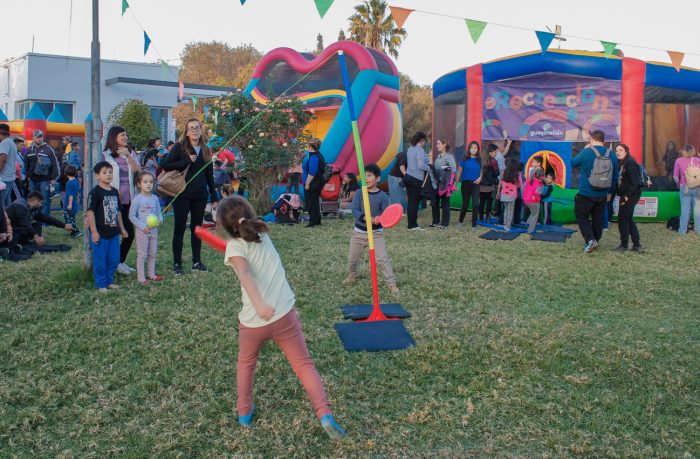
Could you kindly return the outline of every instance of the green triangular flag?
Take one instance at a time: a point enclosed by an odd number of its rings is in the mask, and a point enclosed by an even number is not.
[[[165,61],[161,60],[161,80],[166,80],[169,72],[169,67]]]
[[[196,112],[197,107],[198,99],[196,96],[192,96],[193,108],[193,112]]]
[[[218,125],[218,123],[219,109],[216,109],[214,113],[214,119],[215,125],[219,126]]]
[[[612,42],[602,41],[601,42],[601,43],[604,49],[606,59],[607,58],[609,58],[613,53],[615,49],[617,44]]]
[[[319,13],[321,18],[323,18],[330,7],[333,3],[334,0],[314,0],[315,2],[316,7]]]
[[[129,7],[127,0],[122,0],[122,17],[126,11]]]
[[[487,24],[486,22],[468,19],[466,19],[466,24],[470,34],[475,44],[477,43]]]

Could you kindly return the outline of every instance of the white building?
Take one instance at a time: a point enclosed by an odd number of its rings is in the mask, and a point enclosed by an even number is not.
[[[91,110],[91,66],[88,58],[29,53],[0,65],[0,106],[10,120],[23,119],[33,104],[37,104],[47,118],[56,107],[68,123],[83,123]],[[105,122],[110,111],[124,99],[140,99],[150,107],[153,121],[161,129],[163,140],[175,140],[175,130],[171,110],[178,104],[178,67],[170,66],[167,72],[158,64],[105,60],[101,60],[101,119]],[[211,97],[235,90],[234,88],[189,84],[185,83],[185,95],[201,97]]]

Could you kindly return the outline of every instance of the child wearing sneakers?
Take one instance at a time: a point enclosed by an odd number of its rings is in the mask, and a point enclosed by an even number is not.
[[[496,199],[501,201],[503,205],[503,219],[505,230],[509,231],[512,227],[515,204],[519,191],[522,186],[522,180],[519,168],[520,162],[514,158],[508,161],[505,171],[502,174],[501,180],[498,185]]]
[[[544,170],[539,167],[532,169],[526,183],[523,192],[523,201],[530,213],[527,220],[528,228],[527,233],[531,234],[535,232],[536,226],[539,219],[541,197],[543,190]]]
[[[87,221],[90,232],[90,239],[93,258],[93,271],[95,287],[101,292],[106,292],[110,289],[120,289],[119,285],[112,282],[120,259],[120,233],[123,238],[129,237],[123,225],[120,207],[119,193],[117,189],[112,187],[113,169],[112,165],[106,161],[101,161],[95,165],[93,171],[98,177],[98,183],[89,193],[87,212]]]
[[[71,233],[72,238],[77,238],[83,235],[76,223],[76,216],[80,210],[80,201],[79,197],[80,193],[80,184],[77,178],[77,169],[72,165],[67,165],[64,170],[64,174],[66,181],[66,190],[63,197],[64,223],[72,225],[73,229]]]
[[[384,243],[382,226],[376,223],[376,219],[390,204],[389,197],[376,186],[380,178],[381,170],[375,163],[365,165],[365,179],[370,201],[371,214],[374,218],[372,226],[373,236],[377,262],[381,268],[389,291],[393,294],[399,294],[391,262]],[[355,283],[358,277],[360,258],[368,244],[367,228],[365,224],[364,203],[362,193],[356,193],[351,204],[350,208],[356,220],[350,242],[348,261],[348,276],[343,283],[348,284]]]
[[[129,213],[129,219],[135,228],[135,235],[137,247],[137,279],[141,284],[146,285],[153,281],[162,281],[163,277],[156,274],[155,267],[157,255],[158,235],[157,225],[152,227],[147,224],[149,216],[156,216],[158,226],[164,221],[158,197],[152,193],[155,181],[154,175],[147,171],[142,171],[137,175],[136,185],[139,190],[139,194],[133,198]],[[144,263],[146,263],[148,278],[144,270]]]
[[[285,271],[278,254],[268,234],[269,230],[266,224],[256,216],[252,206],[241,196],[226,197],[219,205],[217,212],[217,228],[223,229],[231,239],[227,242],[224,264],[233,268],[240,280],[243,306],[239,314],[239,350],[237,366],[237,406],[239,423],[243,426],[250,426],[256,409],[252,401],[254,375],[260,350],[267,341],[272,340],[281,348],[303,386],[326,433],[333,439],[340,439],[346,434],[336,422],[331,411],[322,381],[308,352],[297,311],[294,309],[295,297],[287,281]]]

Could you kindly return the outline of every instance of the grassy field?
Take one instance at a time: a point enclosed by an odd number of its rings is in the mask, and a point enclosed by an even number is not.
[[[160,233],[159,271],[167,277],[161,285],[142,287],[131,277],[120,291],[102,295],[93,290],[90,276],[81,269],[81,249],[61,231],[50,228],[48,240],[75,244],[73,252],[38,257],[19,264],[0,262],[0,457],[213,457],[236,456],[283,457],[351,456],[356,457],[620,457],[699,457],[700,451],[700,290],[698,283],[700,237],[680,237],[656,223],[640,226],[647,254],[610,254],[618,241],[615,227],[605,234],[599,251],[584,257],[579,234],[563,244],[530,241],[525,235],[512,242],[485,241],[469,228],[411,232],[402,227],[387,231],[386,240],[402,293],[392,298],[382,284],[380,299],[399,302],[414,315],[404,322],[418,345],[407,351],[370,354],[344,352],[332,326],[341,319],[339,305],[370,301],[370,282],[366,265],[359,285],[342,286],[352,222],[326,219],[322,228],[272,227],[272,234],[295,292],[309,347],[324,382],[337,419],[350,435],[338,444],[329,441],[319,426],[304,393],[279,350],[268,344],[261,355],[255,393],[258,415],[251,429],[238,427],[235,410],[235,370],[240,289],[232,271],[222,265],[221,255],[204,248],[204,260],[215,272],[174,278],[171,271],[170,220]]]

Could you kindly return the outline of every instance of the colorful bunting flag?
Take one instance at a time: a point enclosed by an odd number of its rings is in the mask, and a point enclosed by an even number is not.
[[[323,18],[333,3],[334,0],[314,0],[315,2],[316,7],[321,18]]]
[[[477,43],[487,24],[486,22],[468,19],[466,19],[466,24],[469,32],[475,45]]]
[[[206,119],[208,119],[210,107],[208,105],[204,105],[203,107],[204,117]]]
[[[184,83],[181,81],[179,81],[178,84],[178,101],[182,101],[184,94]]]
[[[536,34],[541,47],[543,53],[545,53],[553,40],[555,36],[555,33],[549,32],[535,31]]]
[[[217,127],[218,125],[219,109],[215,109],[214,114],[214,122]]]
[[[129,8],[129,4],[128,4],[127,0],[122,0],[122,18],[123,16],[128,8]]]
[[[151,43],[151,40],[145,31],[144,32],[144,56],[147,54],[149,47]]]
[[[609,58],[613,53],[614,52],[617,45],[616,43],[604,41],[600,41],[604,49],[604,54],[606,58]]]
[[[402,28],[409,15],[416,10],[404,8],[399,7],[389,6],[391,12],[391,16],[392,16],[397,28]]]
[[[166,80],[169,72],[169,67],[165,61],[161,60],[161,80]]]
[[[683,59],[685,54],[681,52],[673,51],[667,51],[668,54],[671,60],[671,62],[674,68],[679,72],[680,72]]]
[[[244,5],[246,0],[240,0],[241,5]]]
[[[196,112],[198,102],[198,98],[196,96],[192,96],[193,108],[193,112]]]

